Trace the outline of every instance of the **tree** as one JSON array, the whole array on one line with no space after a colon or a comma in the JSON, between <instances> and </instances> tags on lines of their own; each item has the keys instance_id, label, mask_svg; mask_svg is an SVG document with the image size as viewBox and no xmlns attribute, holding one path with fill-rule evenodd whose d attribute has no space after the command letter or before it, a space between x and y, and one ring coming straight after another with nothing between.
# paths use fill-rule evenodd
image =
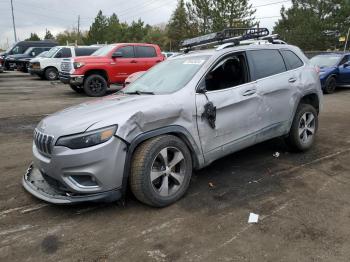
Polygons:
<instances>
[{"instance_id":1,"label":"tree","mask_svg":"<svg viewBox=\"0 0 350 262\"><path fill-rule=\"evenodd\" d=\"M108 21L107 17L103 15L102 11L100 10L97 15L89 30L87 39L90 44L99 43L103 43L109 40L107 38L108 26Z\"/></svg>"},{"instance_id":2,"label":"tree","mask_svg":"<svg viewBox=\"0 0 350 262\"><path fill-rule=\"evenodd\" d=\"M115 43L121 41L122 37L122 26L116 14L114 12L108 19L107 26L106 41L108 41L108 43Z\"/></svg>"},{"instance_id":3,"label":"tree","mask_svg":"<svg viewBox=\"0 0 350 262\"><path fill-rule=\"evenodd\" d=\"M25 39L27 41L40 41L41 40L39 36L35 33L31 33L29 38Z\"/></svg>"},{"instance_id":4,"label":"tree","mask_svg":"<svg viewBox=\"0 0 350 262\"><path fill-rule=\"evenodd\" d=\"M212 31L220 31L226 28L241 27L251 27L255 25L255 21L254 15L256 11L252 6L252 5L248 3L248 0L219 0L213 1L212 22Z\"/></svg>"},{"instance_id":5,"label":"tree","mask_svg":"<svg viewBox=\"0 0 350 262\"><path fill-rule=\"evenodd\" d=\"M68 43L75 43L75 41L78 41L78 44L84 44L84 41L85 43L87 37L87 33L85 32L79 34L79 37L76 30L65 30L65 31L58 34L57 33L56 40L60 45L65 45Z\"/></svg>"},{"instance_id":6,"label":"tree","mask_svg":"<svg viewBox=\"0 0 350 262\"><path fill-rule=\"evenodd\" d=\"M186 3L187 9L191 19L193 25L198 29L199 33L204 34L208 33L211 31L212 27L212 18L213 2L215 2L215 0L193 0Z\"/></svg>"},{"instance_id":7,"label":"tree","mask_svg":"<svg viewBox=\"0 0 350 262\"><path fill-rule=\"evenodd\" d=\"M281 13L281 19L276 24L274 28L275 33L279 34L283 40L287 41L288 43L296 45L305 50L322 50L334 48L338 45L338 37L332 36L328 36L323 32L328 31L339 31L340 35L345 35L350 25L350 7L345 0L292 0L292 6L288 9L282 6Z\"/></svg>"},{"instance_id":8,"label":"tree","mask_svg":"<svg viewBox=\"0 0 350 262\"><path fill-rule=\"evenodd\" d=\"M48 39L54 39L54 37L50 31L51 30L46 30L46 35L45 33L44 39L50 40Z\"/></svg>"},{"instance_id":9,"label":"tree","mask_svg":"<svg viewBox=\"0 0 350 262\"><path fill-rule=\"evenodd\" d=\"M172 15L170 20L167 26L167 33L169 40L169 44L171 44L168 49L175 49L175 50L179 49L180 42L184 39L193 36L193 32L192 32L188 14L186 9L185 6L184 0L179 0L177 7Z\"/></svg>"}]
</instances>

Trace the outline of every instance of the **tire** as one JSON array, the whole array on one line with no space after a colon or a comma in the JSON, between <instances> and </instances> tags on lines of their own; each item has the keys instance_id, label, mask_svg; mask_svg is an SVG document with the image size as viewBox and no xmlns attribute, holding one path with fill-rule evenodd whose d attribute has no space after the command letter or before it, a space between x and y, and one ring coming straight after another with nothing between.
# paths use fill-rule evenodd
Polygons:
<instances>
[{"instance_id":1,"label":"tire","mask_svg":"<svg viewBox=\"0 0 350 262\"><path fill-rule=\"evenodd\" d=\"M55 68L49 67L51 68L46 69L44 73L45 79L51 81L57 80L58 78L58 72L56 68Z\"/></svg>"},{"instance_id":2,"label":"tire","mask_svg":"<svg viewBox=\"0 0 350 262\"><path fill-rule=\"evenodd\" d=\"M71 89L75 91L75 92L80 94L85 92L84 91L84 90L82 86L78 86L70 84Z\"/></svg>"},{"instance_id":3,"label":"tire","mask_svg":"<svg viewBox=\"0 0 350 262\"><path fill-rule=\"evenodd\" d=\"M131 190L137 199L143 203L155 207L164 207L174 203L182 197L188 189L192 173L192 159L190 151L184 142L175 136L169 135L163 135L143 142L135 151L132 159L130 179L129 179ZM171 163L176 159L180 160L177 164L173 165ZM165 157L168 160L164 161Z\"/></svg>"},{"instance_id":4,"label":"tire","mask_svg":"<svg viewBox=\"0 0 350 262\"><path fill-rule=\"evenodd\" d=\"M308 104L300 104L297 110L289 133L287 139L286 137L286 142L289 147L292 151L303 152L309 150L313 146L317 132L318 128L318 115L316 109L312 106ZM307 125L308 121L310 123Z\"/></svg>"},{"instance_id":5,"label":"tire","mask_svg":"<svg viewBox=\"0 0 350 262\"><path fill-rule=\"evenodd\" d=\"M324 93L326 94L330 94L334 93L334 92L336 88L337 83L335 77L329 77L326 81L325 87L324 89Z\"/></svg>"},{"instance_id":6,"label":"tire","mask_svg":"<svg viewBox=\"0 0 350 262\"><path fill-rule=\"evenodd\" d=\"M105 95L106 94L108 85L106 80L103 76L95 74L96 75L90 75L89 78L88 76L84 82L84 90L87 95L93 97L100 97Z\"/></svg>"}]
</instances>

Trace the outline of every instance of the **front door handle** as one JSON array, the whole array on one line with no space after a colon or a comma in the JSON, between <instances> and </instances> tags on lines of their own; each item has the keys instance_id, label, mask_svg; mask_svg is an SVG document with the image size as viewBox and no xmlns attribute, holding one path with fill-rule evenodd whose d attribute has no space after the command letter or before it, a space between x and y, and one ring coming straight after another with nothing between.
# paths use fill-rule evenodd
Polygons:
<instances>
[{"instance_id":1,"label":"front door handle","mask_svg":"<svg viewBox=\"0 0 350 262\"><path fill-rule=\"evenodd\" d=\"M289 81L289 83L293 83L297 81L297 79L295 78L291 78L287 81Z\"/></svg>"},{"instance_id":2,"label":"front door handle","mask_svg":"<svg viewBox=\"0 0 350 262\"><path fill-rule=\"evenodd\" d=\"M129 63L137 63L137 61L135 60L133 60Z\"/></svg>"},{"instance_id":3,"label":"front door handle","mask_svg":"<svg viewBox=\"0 0 350 262\"><path fill-rule=\"evenodd\" d=\"M251 90L246 90L243 94L243 96L250 96L256 93L256 90L254 89L249 89Z\"/></svg>"}]
</instances>

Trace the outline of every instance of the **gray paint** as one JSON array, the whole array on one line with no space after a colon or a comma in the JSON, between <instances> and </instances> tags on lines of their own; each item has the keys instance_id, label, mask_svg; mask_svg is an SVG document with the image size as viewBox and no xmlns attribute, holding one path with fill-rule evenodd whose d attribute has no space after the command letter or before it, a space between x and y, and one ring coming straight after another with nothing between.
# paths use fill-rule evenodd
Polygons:
<instances>
[{"instance_id":1,"label":"gray paint","mask_svg":"<svg viewBox=\"0 0 350 262\"><path fill-rule=\"evenodd\" d=\"M299 101L304 95L311 93L317 94L321 102L322 93L318 76L315 70L309 64L307 59L297 47L283 45L237 46L236 47L217 51L212 50L202 51L181 55L171 59L204 55L211 55L209 59L186 86L173 94L163 95L113 95L91 102L81 104L56 113L43 119L37 127L39 131L54 136L56 142L59 137L93 130L117 124L116 137L105 143L94 147L76 150L55 146L51 157L44 157L33 144L34 165L44 172L65 184L72 191L78 193L93 193L102 192L122 187L123 175L126 153L126 146L144 133L169 126L179 126L188 131L199 150L197 157L199 161L199 167L206 166L218 158L259 142L288 133ZM205 119L201 117L206 99L203 94L196 94L196 88L201 79L216 61L230 53L257 49L289 49L295 52L306 64L300 68L224 90L208 92L207 95L217 108L216 128L212 129ZM88 174L94 176L100 187L91 189L80 188L71 183L67 177L71 174ZM244 93L252 90L256 92L250 96L243 96ZM287 81L292 77L298 79L294 84Z\"/></svg>"}]
</instances>

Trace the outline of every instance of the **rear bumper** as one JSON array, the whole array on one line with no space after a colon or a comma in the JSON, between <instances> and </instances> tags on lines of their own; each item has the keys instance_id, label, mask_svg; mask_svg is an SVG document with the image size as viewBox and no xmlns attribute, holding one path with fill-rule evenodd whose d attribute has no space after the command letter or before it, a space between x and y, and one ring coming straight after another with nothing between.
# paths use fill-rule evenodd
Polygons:
<instances>
[{"instance_id":1,"label":"rear bumper","mask_svg":"<svg viewBox=\"0 0 350 262\"><path fill-rule=\"evenodd\" d=\"M112 202L118 200L122 197L122 192L118 189L105 192L89 194L82 194L70 193L66 192L58 187L53 187L43 176L39 169L35 167L31 164L23 178L22 183L25 189L30 193L36 197L47 202L55 204L71 204L85 202Z\"/></svg>"},{"instance_id":2,"label":"rear bumper","mask_svg":"<svg viewBox=\"0 0 350 262\"><path fill-rule=\"evenodd\" d=\"M60 72L59 74L59 78L61 82L65 84L69 84L78 86L83 84L84 80L84 75L72 75L68 73Z\"/></svg>"}]
</instances>

